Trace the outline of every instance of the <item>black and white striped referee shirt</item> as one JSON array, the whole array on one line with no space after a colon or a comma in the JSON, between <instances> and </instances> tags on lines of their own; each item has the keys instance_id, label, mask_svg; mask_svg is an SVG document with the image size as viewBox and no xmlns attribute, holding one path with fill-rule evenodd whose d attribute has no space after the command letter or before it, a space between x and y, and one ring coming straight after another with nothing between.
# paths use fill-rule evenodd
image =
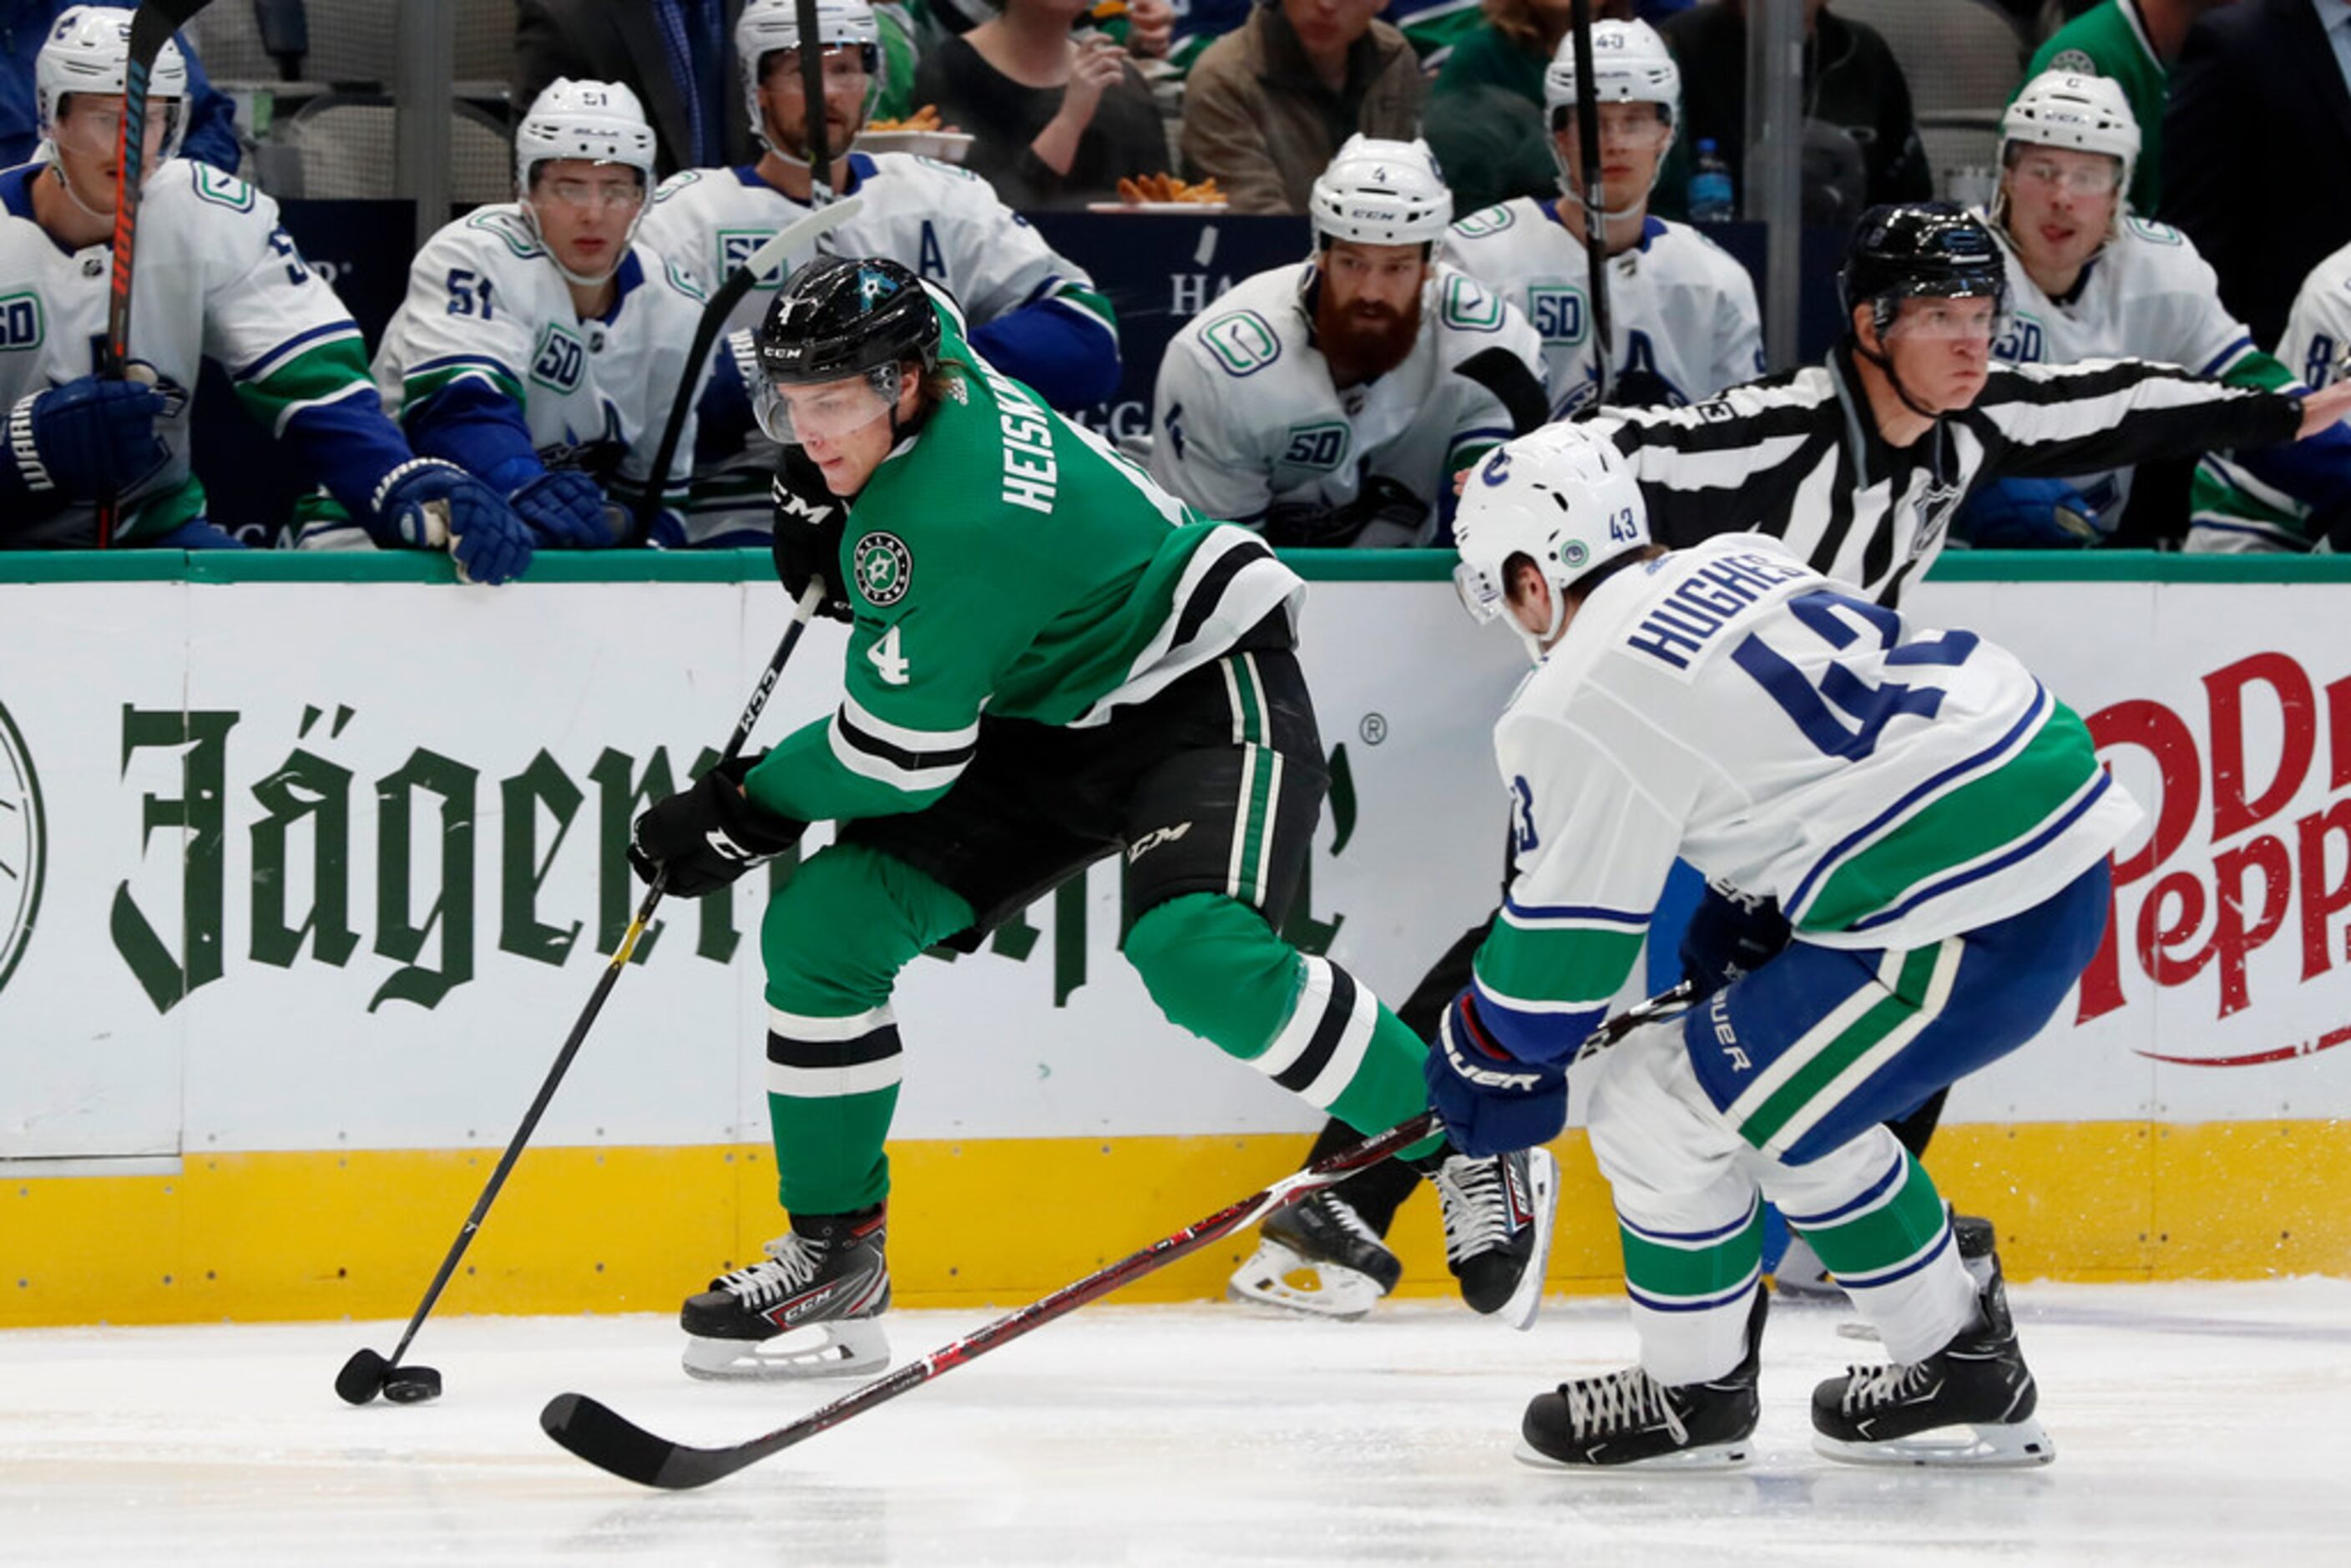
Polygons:
<instances>
[{"instance_id":1,"label":"black and white striped referee shirt","mask_svg":"<svg viewBox=\"0 0 2351 1568\"><path fill-rule=\"evenodd\" d=\"M1649 509L1653 538L1676 549L1723 532L1755 531L1777 536L1820 573L1858 585L1880 603L1895 606L1907 581L1938 554L1953 513L1978 483L2007 477L2058 477L2217 449L2268 445L2294 437L2301 413L2297 398L2209 381L2179 368L2131 360L2095 360L2058 366L1991 364L1988 382L1970 409L1947 415L1907 448L1883 441L1846 346L1837 348L1825 364L1733 388L1708 401L1676 409L1610 409L1591 423L1631 459Z\"/></svg>"}]
</instances>

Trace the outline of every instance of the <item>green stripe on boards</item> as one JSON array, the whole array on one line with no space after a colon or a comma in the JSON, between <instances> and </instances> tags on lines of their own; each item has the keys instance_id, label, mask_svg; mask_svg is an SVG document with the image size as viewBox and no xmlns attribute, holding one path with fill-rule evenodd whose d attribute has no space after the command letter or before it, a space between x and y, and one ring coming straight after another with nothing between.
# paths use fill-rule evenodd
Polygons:
<instances>
[{"instance_id":1,"label":"green stripe on boards","mask_svg":"<svg viewBox=\"0 0 2351 1568\"><path fill-rule=\"evenodd\" d=\"M1645 934L1616 929L1526 929L1504 920L1499 921L1476 955L1475 968L1479 981L1499 997L1547 1001L1588 1001L1596 1005L1613 998L1633 968L1646 940Z\"/></svg>"},{"instance_id":2,"label":"green stripe on boards","mask_svg":"<svg viewBox=\"0 0 2351 1568\"><path fill-rule=\"evenodd\" d=\"M1804 1226L1801 1230L1833 1276L1863 1278L1894 1269L1918 1257L1940 1237L1945 1222L1944 1202L1926 1172L1915 1158L1905 1154L1905 1176L1890 1201L1855 1218L1816 1228Z\"/></svg>"},{"instance_id":3,"label":"green stripe on boards","mask_svg":"<svg viewBox=\"0 0 2351 1568\"><path fill-rule=\"evenodd\" d=\"M1843 1032L1816 1048L1810 1061L1795 1071L1739 1129L1741 1136L1761 1149L1842 1072L1915 1014L1924 997L1940 950L1940 944L1931 944L1904 956L1894 993L1882 999Z\"/></svg>"},{"instance_id":4,"label":"green stripe on boards","mask_svg":"<svg viewBox=\"0 0 2351 1568\"><path fill-rule=\"evenodd\" d=\"M1721 1295L1746 1281L1758 1270L1761 1254L1763 1215L1759 1206L1742 1228L1726 1237L1698 1247L1678 1246L1645 1237L1619 1222L1627 1285L1645 1297L1668 1301L1696 1301Z\"/></svg>"}]
</instances>

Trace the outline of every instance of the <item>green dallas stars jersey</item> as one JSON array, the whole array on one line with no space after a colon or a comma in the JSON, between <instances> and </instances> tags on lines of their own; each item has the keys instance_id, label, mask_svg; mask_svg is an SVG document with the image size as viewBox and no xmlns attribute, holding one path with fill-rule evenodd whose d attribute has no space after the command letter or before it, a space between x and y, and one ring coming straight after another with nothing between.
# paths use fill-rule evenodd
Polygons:
<instances>
[{"instance_id":1,"label":"green dallas stars jersey","mask_svg":"<svg viewBox=\"0 0 2351 1568\"><path fill-rule=\"evenodd\" d=\"M953 390L880 466L850 507L840 564L855 609L840 708L785 738L747 777L747 791L760 807L801 821L839 821L919 810L943 796L975 754L981 714L1075 727L1096 724L1215 659L1277 609L1294 618L1303 585L1253 533L1203 519L1087 431L1055 413L1029 389L1003 376L971 350L951 308L942 303L942 365Z\"/></svg>"}]
</instances>

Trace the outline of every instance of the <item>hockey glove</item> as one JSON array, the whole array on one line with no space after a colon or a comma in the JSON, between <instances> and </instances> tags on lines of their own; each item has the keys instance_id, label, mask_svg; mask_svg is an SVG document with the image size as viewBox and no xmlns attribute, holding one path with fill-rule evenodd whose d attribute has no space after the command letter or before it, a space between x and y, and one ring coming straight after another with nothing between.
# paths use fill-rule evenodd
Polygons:
<instances>
[{"instance_id":1,"label":"hockey glove","mask_svg":"<svg viewBox=\"0 0 2351 1568\"><path fill-rule=\"evenodd\" d=\"M2059 479L2009 478L1987 486L1969 499L1957 525L1977 549L2074 549L2097 543L2103 536L2094 507L2073 485Z\"/></svg>"},{"instance_id":2,"label":"hockey glove","mask_svg":"<svg viewBox=\"0 0 2351 1568\"><path fill-rule=\"evenodd\" d=\"M1432 1106L1441 1116L1450 1141L1461 1153L1479 1159L1518 1151L1549 1142L1564 1128L1569 1103L1566 1072L1563 1064L1520 1062L1491 1040L1479 1021L1473 991L1465 989L1446 1011L1436 1043L1423 1062Z\"/></svg>"},{"instance_id":3,"label":"hockey glove","mask_svg":"<svg viewBox=\"0 0 2351 1568\"><path fill-rule=\"evenodd\" d=\"M528 527L535 542L540 548L586 549L611 548L617 538L607 521L604 495L592 478L576 469L542 472L509 493L509 503ZM622 514L622 531L617 538L626 538L627 517Z\"/></svg>"},{"instance_id":4,"label":"hockey glove","mask_svg":"<svg viewBox=\"0 0 2351 1568\"><path fill-rule=\"evenodd\" d=\"M9 452L26 491L52 491L76 502L94 499L110 487L120 494L154 470L169 455L153 426L170 413L173 400L155 385L137 380L118 381L84 377L24 398L16 404L8 422Z\"/></svg>"},{"instance_id":5,"label":"hockey glove","mask_svg":"<svg viewBox=\"0 0 2351 1568\"><path fill-rule=\"evenodd\" d=\"M1346 548L1355 544L1378 524L1377 538L1364 542L1390 545L1413 542L1428 517L1428 503L1397 480L1384 475L1368 475L1355 500L1335 508L1314 503L1278 503L1268 511L1262 529L1268 543L1279 548Z\"/></svg>"},{"instance_id":6,"label":"hockey glove","mask_svg":"<svg viewBox=\"0 0 2351 1568\"><path fill-rule=\"evenodd\" d=\"M807 824L772 814L752 803L742 790L741 780L758 759L752 757L710 770L686 791L670 796L638 816L633 826L628 858L639 875L649 883L666 872L665 892L678 897L698 897L729 886L758 863L795 847Z\"/></svg>"},{"instance_id":7,"label":"hockey glove","mask_svg":"<svg viewBox=\"0 0 2351 1568\"><path fill-rule=\"evenodd\" d=\"M817 613L847 622L854 613L841 580L840 558L844 540L847 506L831 492L816 466L796 447L787 447L771 486L774 517L771 551L778 578L796 602L812 582L821 580L825 591Z\"/></svg>"},{"instance_id":8,"label":"hockey glove","mask_svg":"<svg viewBox=\"0 0 2351 1568\"><path fill-rule=\"evenodd\" d=\"M531 563L532 549L528 526L495 492L453 464L438 459L414 459L392 470L379 484L372 502L385 535L413 548L448 550L465 580L496 585L519 578Z\"/></svg>"},{"instance_id":9,"label":"hockey glove","mask_svg":"<svg viewBox=\"0 0 2351 1568\"><path fill-rule=\"evenodd\" d=\"M1792 931L1775 901L1767 895L1749 895L1709 882L1677 948L1684 977L1696 985L1698 998L1709 996L1776 956L1787 946Z\"/></svg>"},{"instance_id":10,"label":"hockey glove","mask_svg":"<svg viewBox=\"0 0 2351 1568\"><path fill-rule=\"evenodd\" d=\"M204 518L194 518L183 523L162 535L138 542L146 547L187 550L208 549L246 549L249 546Z\"/></svg>"}]
</instances>

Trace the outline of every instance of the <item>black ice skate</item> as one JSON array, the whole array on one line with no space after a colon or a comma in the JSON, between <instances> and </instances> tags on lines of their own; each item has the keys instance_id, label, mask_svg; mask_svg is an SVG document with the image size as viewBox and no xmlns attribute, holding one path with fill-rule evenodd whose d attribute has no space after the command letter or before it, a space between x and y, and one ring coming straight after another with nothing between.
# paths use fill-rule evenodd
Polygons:
<instances>
[{"instance_id":1,"label":"black ice skate","mask_svg":"<svg viewBox=\"0 0 2351 1568\"><path fill-rule=\"evenodd\" d=\"M1671 1386L1661 1384L1639 1366L1602 1376L1573 1380L1534 1398L1526 1410L1516 1456L1531 1465L1577 1471L1630 1469L1698 1470L1732 1469L1748 1463L1752 1452L1751 1436L1761 1416L1758 1389L1760 1336L1769 1308L1769 1294L1758 1287L1748 1323L1746 1354L1739 1365L1719 1379Z\"/></svg>"},{"instance_id":2,"label":"black ice skate","mask_svg":"<svg viewBox=\"0 0 2351 1568\"><path fill-rule=\"evenodd\" d=\"M1957 1334L1946 1346L1917 1364L1854 1369L1817 1385L1813 1398L1814 1449L1828 1458L1860 1464L1931 1466L2024 1466L2051 1463L2054 1446L2033 1416L2038 1391L2018 1347L1996 1255L1970 1260L1970 1272L1990 1264L1978 1293L1979 1323Z\"/></svg>"},{"instance_id":3,"label":"black ice skate","mask_svg":"<svg viewBox=\"0 0 2351 1568\"><path fill-rule=\"evenodd\" d=\"M1229 1298L1342 1321L1359 1319L1395 1288L1402 1274L1402 1262L1340 1193L1325 1187L1276 1211L1263 1221L1259 1249L1232 1277L1227 1291Z\"/></svg>"},{"instance_id":4,"label":"black ice skate","mask_svg":"<svg viewBox=\"0 0 2351 1568\"><path fill-rule=\"evenodd\" d=\"M857 1375L883 1368L891 1358L878 1318L890 1303L890 1282L885 1254L884 1205L833 1217L793 1214L791 1233L766 1245L767 1260L723 1275L684 1304L680 1322L689 1336L683 1363L688 1375L709 1379L758 1379Z\"/></svg>"},{"instance_id":5,"label":"black ice skate","mask_svg":"<svg viewBox=\"0 0 2351 1568\"><path fill-rule=\"evenodd\" d=\"M1481 1160L1449 1154L1428 1174L1441 1202L1448 1265L1458 1281L1464 1301L1477 1312L1498 1316L1517 1330L1530 1327L1538 1313L1552 1231L1557 1180L1556 1159L1546 1150L1539 1148Z\"/></svg>"}]
</instances>

